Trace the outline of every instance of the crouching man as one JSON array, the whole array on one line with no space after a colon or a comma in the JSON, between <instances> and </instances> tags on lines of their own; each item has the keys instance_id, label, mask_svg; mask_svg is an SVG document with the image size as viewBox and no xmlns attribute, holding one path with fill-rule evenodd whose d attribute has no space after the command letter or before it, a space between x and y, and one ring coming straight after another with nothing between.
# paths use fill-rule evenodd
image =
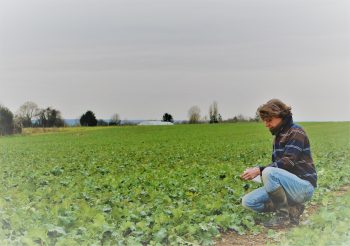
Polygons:
<instances>
[{"instance_id":1,"label":"crouching man","mask_svg":"<svg viewBox=\"0 0 350 246\"><path fill-rule=\"evenodd\" d=\"M247 169L240 177L245 180L250 180L260 175L264 186L249 193L243 197L242 202L243 206L257 212L276 212L276 216L271 220L264 223L264 226L271 228L282 228L291 225L295 225L299 224L299 217L303 213L304 207L303 203L311 199L317 184L317 174L313 162L310 147L309 140L304 130L299 126L293 123L291 108L278 99L272 99L258 108L258 112L260 117L266 126L274 136L274 140L272 158L272 163L265 167L261 166Z\"/></svg>"}]
</instances>

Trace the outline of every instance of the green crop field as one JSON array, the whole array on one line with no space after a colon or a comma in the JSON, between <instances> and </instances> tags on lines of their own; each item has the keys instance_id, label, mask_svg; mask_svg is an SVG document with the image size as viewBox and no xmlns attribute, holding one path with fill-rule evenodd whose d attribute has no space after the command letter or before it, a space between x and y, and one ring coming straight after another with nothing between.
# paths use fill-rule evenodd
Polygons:
<instances>
[{"instance_id":1,"label":"green crop field","mask_svg":"<svg viewBox=\"0 0 350 246\"><path fill-rule=\"evenodd\" d=\"M241 234L248 231L258 233L260 228L254 224L255 214L244 209L241 205L241 198L244 194L259 185L240 180L239 175L247 167L259 164L269 164L271 157L272 137L261 123L239 123L235 124L156 126L89 128L69 128L61 132L20 136L0 137L0 245L102 245L183 244L190 243L208 245L224 231L234 230ZM329 196L325 195L343 184L350 184L350 122L342 123L302 123L309 136L314 159L319 176L319 186L313 200L321 202Z\"/></svg>"}]
</instances>

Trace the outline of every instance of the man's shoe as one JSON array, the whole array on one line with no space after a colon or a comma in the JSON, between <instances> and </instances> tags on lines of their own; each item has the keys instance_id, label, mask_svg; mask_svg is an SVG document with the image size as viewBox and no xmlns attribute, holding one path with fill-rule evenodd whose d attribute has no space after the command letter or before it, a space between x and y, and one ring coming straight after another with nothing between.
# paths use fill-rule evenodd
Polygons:
<instances>
[{"instance_id":1,"label":"man's shoe","mask_svg":"<svg viewBox=\"0 0 350 246\"><path fill-rule=\"evenodd\" d=\"M290 226L290 221L289 217L276 215L277 216L268 221L263 224L265 227L275 229L280 229L285 228L289 226Z\"/></svg>"},{"instance_id":2,"label":"man's shoe","mask_svg":"<svg viewBox=\"0 0 350 246\"><path fill-rule=\"evenodd\" d=\"M300 204L298 203L294 205L289 207L289 215L290 221L292 225L299 225L300 217L304 211L305 207L303 204Z\"/></svg>"},{"instance_id":3,"label":"man's shoe","mask_svg":"<svg viewBox=\"0 0 350 246\"><path fill-rule=\"evenodd\" d=\"M272 201L270 199L268 202L264 203L264 208L262 212L275 212L276 210L274 205Z\"/></svg>"},{"instance_id":4,"label":"man's shoe","mask_svg":"<svg viewBox=\"0 0 350 246\"><path fill-rule=\"evenodd\" d=\"M280 186L277 190L268 193L269 196L275 208L276 212L276 217L265 223L264 224L265 227L272 228L284 228L290 225L290 221L289 214L287 197L283 188L283 187Z\"/></svg>"}]
</instances>

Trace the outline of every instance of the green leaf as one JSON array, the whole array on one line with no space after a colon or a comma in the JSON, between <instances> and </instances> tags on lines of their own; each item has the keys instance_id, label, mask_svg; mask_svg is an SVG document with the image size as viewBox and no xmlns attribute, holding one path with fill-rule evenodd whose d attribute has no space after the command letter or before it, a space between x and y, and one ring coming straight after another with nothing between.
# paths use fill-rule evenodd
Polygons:
<instances>
[{"instance_id":1,"label":"green leaf","mask_svg":"<svg viewBox=\"0 0 350 246\"><path fill-rule=\"evenodd\" d=\"M157 243L158 242L162 243L165 238L166 240L167 236L167 230L164 228L160 229L156 234L155 232L154 239Z\"/></svg>"}]
</instances>

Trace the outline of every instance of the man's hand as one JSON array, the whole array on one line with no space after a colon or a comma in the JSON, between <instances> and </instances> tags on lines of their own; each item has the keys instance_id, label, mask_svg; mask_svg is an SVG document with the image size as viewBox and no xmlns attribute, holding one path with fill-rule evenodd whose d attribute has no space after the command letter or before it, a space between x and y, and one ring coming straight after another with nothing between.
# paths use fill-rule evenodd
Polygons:
<instances>
[{"instance_id":1,"label":"man's hand","mask_svg":"<svg viewBox=\"0 0 350 246\"><path fill-rule=\"evenodd\" d=\"M254 178L260 174L260 168L258 167L253 167L255 168L250 168L246 169L240 177L245 180L250 180Z\"/></svg>"}]
</instances>

